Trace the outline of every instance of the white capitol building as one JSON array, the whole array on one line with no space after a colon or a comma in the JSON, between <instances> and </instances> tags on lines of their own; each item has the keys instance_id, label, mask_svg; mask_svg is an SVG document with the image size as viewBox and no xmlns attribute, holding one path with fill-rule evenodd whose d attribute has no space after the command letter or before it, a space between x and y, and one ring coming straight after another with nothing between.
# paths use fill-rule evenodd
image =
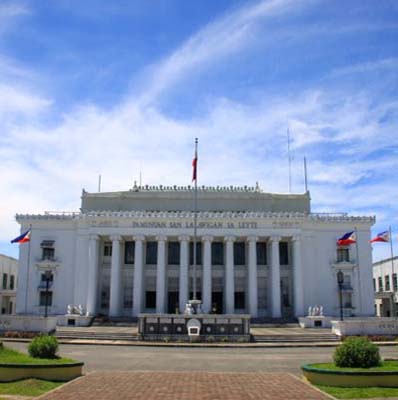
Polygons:
<instances>
[{"instance_id":1,"label":"white capitol building","mask_svg":"<svg viewBox=\"0 0 398 400\"><path fill-rule=\"evenodd\" d=\"M252 317L291 318L306 315L310 306L321 305L325 315L338 316L340 311L339 292L336 275L340 270L344 273L343 304L345 315L374 315L374 300L370 238L370 229L374 222L373 217L354 217L343 214L311 214L309 193L299 194L266 194L258 187L202 187L198 188L197 271L197 291L205 312L228 313L250 313ZM51 271L48 302L50 315L65 314L69 304L82 305L85 314L115 317L135 317L141 312L168 313L182 312L192 295L193 257L193 187L139 187L135 185L131 190L119 192L82 193L81 211L72 213L48 212L38 215L17 214L22 233L31 226L31 242L20 246L19 280L17 298L17 313L43 314L45 302L45 271ZM355 246L337 248L336 239L354 228L358 231L359 260L355 259Z\"/></svg>"}]
</instances>

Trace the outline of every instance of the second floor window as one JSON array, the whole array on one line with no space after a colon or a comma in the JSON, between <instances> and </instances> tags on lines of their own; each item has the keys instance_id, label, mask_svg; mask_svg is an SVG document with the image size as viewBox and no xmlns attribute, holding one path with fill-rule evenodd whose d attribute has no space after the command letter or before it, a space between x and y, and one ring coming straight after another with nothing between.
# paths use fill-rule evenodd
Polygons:
<instances>
[{"instance_id":1,"label":"second floor window","mask_svg":"<svg viewBox=\"0 0 398 400\"><path fill-rule=\"evenodd\" d=\"M288 265L289 263L289 253L288 242L280 242L279 245L280 264L281 265Z\"/></svg>"},{"instance_id":2,"label":"second floor window","mask_svg":"<svg viewBox=\"0 0 398 400\"><path fill-rule=\"evenodd\" d=\"M42 259L45 260L53 260L55 252L54 253L54 248L53 248L46 247L42 248Z\"/></svg>"},{"instance_id":3,"label":"second floor window","mask_svg":"<svg viewBox=\"0 0 398 400\"><path fill-rule=\"evenodd\" d=\"M14 275L10 275L10 290L14 290L15 286L15 277Z\"/></svg>"},{"instance_id":4,"label":"second floor window","mask_svg":"<svg viewBox=\"0 0 398 400\"><path fill-rule=\"evenodd\" d=\"M112 244L113 243L107 242L105 243L104 244L104 254L103 252L104 257L111 257L112 255Z\"/></svg>"},{"instance_id":5,"label":"second floor window","mask_svg":"<svg viewBox=\"0 0 398 400\"><path fill-rule=\"evenodd\" d=\"M382 277L378 277L378 291L381 292L383 291L383 284Z\"/></svg>"},{"instance_id":6,"label":"second floor window","mask_svg":"<svg viewBox=\"0 0 398 400\"><path fill-rule=\"evenodd\" d=\"M180 243L176 241L171 241L169 242L168 243L168 265L179 265L180 263Z\"/></svg>"},{"instance_id":7,"label":"second floor window","mask_svg":"<svg viewBox=\"0 0 398 400\"><path fill-rule=\"evenodd\" d=\"M347 248L338 248L337 251L337 262L349 262L349 249Z\"/></svg>"},{"instance_id":8,"label":"second floor window","mask_svg":"<svg viewBox=\"0 0 398 400\"><path fill-rule=\"evenodd\" d=\"M146 242L146 264L151 265L156 265L157 263L157 242L153 241L150 241Z\"/></svg>"},{"instance_id":9,"label":"second floor window","mask_svg":"<svg viewBox=\"0 0 398 400\"><path fill-rule=\"evenodd\" d=\"M257 244L256 242L257 260L257 264L260 265L267 265L267 243L265 242L258 242Z\"/></svg>"},{"instance_id":10,"label":"second floor window","mask_svg":"<svg viewBox=\"0 0 398 400\"><path fill-rule=\"evenodd\" d=\"M202 265L202 243L200 242L196 242L196 265ZM189 247L189 261L190 265L193 265L194 256L193 255L193 242L190 242Z\"/></svg>"},{"instance_id":11,"label":"second floor window","mask_svg":"<svg viewBox=\"0 0 398 400\"><path fill-rule=\"evenodd\" d=\"M124 263L127 264L134 264L135 245L136 244L132 241L126 241L125 244Z\"/></svg>"},{"instance_id":12,"label":"second floor window","mask_svg":"<svg viewBox=\"0 0 398 400\"><path fill-rule=\"evenodd\" d=\"M5 290L7 289L8 275L9 274L3 273L2 285L2 289Z\"/></svg>"},{"instance_id":13,"label":"second floor window","mask_svg":"<svg viewBox=\"0 0 398 400\"><path fill-rule=\"evenodd\" d=\"M395 272L393 275L393 290L396 291L398 290L397 274Z\"/></svg>"},{"instance_id":14,"label":"second floor window","mask_svg":"<svg viewBox=\"0 0 398 400\"><path fill-rule=\"evenodd\" d=\"M234 265L244 265L246 264L245 249L245 242L235 242L233 248L234 246Z\"/></svg>"},{"instance_id":15,"label":"second floor window","mask_svg":"<svg viewBox=\"0 0 398 400\"><path fill-rule=\"evenodd\" d=\"M390 286L390 279L389 275L385 275L385 290L388 291L391 289Z\"/></svg>"},{"instance_id":16,"label":"second floor window","mask_svg":"<svg viewBox=\"0 0 398 400\"><path fill-rule=\"evenodd\" d=\"M211 246L211 253L212 265L223 265L224 263L224 246L223 242L213 242Z\"/></svg>"}]
</instances>

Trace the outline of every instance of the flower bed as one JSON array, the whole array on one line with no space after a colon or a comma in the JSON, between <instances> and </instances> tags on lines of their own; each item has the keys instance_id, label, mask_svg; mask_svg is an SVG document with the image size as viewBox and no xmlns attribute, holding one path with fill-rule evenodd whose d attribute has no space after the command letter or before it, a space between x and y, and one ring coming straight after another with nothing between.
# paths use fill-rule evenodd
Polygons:
<instances>
[{"instance_id":1,"label":"flower bed","mask_svg":"<svg viewBox=\"0 0 398 400\"><path fill-rule=\"evenodd\" d=\"M336 367L333 363L315 364L306 364L301 367L305 378L313 384L319 385L345 387L398 387L398 361L384 361L380 366L371 368L342 368Z\"/></svg>"}]
</instances>

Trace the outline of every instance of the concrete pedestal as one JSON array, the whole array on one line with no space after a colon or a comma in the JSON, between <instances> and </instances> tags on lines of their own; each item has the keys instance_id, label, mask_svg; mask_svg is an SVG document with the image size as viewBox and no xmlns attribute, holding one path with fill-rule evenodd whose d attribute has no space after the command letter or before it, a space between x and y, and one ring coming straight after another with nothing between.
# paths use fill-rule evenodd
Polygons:
<instances>
[{"instance_id":1,"label":"concrete pedestal","mask_svg":"<svg viewBox=\"0 0 398 400\"><path fill-rule=\"evenodd\" d=\"M67 314L62 316L58 316L57 323L58 326L69 326L86 327L90 325L92 321L93 317L91 316L83 316L76 314Z\"/></svg>"},{"instance_id":2,"label":"concrete pedestal","mask_svg":"<svg viewBox=\"0 0 398 400\"><path fill-rule=\"evenodd\" d=\"M309 316L305 317L299 317L299 324L301 328L331 328L331 325L332 317L320 316Z\"/></svg>"}]
</instances>

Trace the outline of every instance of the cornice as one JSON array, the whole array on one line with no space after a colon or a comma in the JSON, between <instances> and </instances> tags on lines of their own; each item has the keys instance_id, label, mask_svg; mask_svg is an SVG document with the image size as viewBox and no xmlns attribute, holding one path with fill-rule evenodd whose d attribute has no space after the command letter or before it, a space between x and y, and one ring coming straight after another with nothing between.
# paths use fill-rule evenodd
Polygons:
<instances>
[{"instance_id":1,"label":"cornice","mask_svg":"<svg viewBox=\"0 0 398 400\"><path fill-rule=\"evenodd\" d=\"M245 219L256 220L260 219L271 220L286 220L299 223L309 222L358 223L375 223L375 216L350 216L346 214L332 214L312 213L308 214L296 212L254 212L248 211L236 212L228 211L220 212L202 211L197 213L197 217L203 219L221 219L225 218L232 219ZM195 212L185 211L91 211L80 213L68 213L56 212L58 213L47 212L43 214L17 214L15 219L19 222L29 220L58 220L81 221L89 221L98 218L122 218L145 219L161 218L174 219L193 219Z\"/></svg>"}]
</instances>

